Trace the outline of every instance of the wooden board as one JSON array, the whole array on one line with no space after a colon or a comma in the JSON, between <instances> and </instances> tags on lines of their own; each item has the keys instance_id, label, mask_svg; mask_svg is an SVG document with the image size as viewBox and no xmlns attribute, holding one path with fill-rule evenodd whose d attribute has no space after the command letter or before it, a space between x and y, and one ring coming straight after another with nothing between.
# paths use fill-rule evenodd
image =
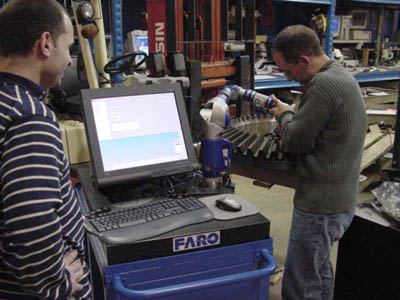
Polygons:
<instances>
[{"instance_id":1,"label":"wooden board","mask_svg":"<svg viewBox=\"0 0 400 300\"><path fill-rule=\"evenodd\" d=\"M396 118L396 115L392 115L376 114L368 114L367 119L368 117L368 124L377 124L383 121L386 125L390 125L390 126L394 127Z\"/></svg>"},{"instance_id":2,"label":"wooden board","mask_svg":"<svg viewBox=\"0 0 400 300\"><path fill-rule=\"evenodd\" d=\"M373 165L363 171L362 174L367 177L364 181L360 182L359 187L359 191L361 192L362 191L371 184L380 180L381 180L381 173L382 169L387 168L391 166L392 160L388 158L381 157L375 162L376 166Z\"/></svg>"},{"instance_id":3,"label":"wooden board","mask_svg":"<svg viewBox=\"0 0 400 300\"><path fill-rule=\"evenodd\" d=\"M380 103L378 104L369 104L367 105L367 109L380 110L386 110L391 109L395 110L397 106L397 104L395 103L386 103L380 104Z\"/></svg>"},{"instance_id":4,"label":"wooden board","mask_svg":"<svg viewBox=\"0 0 400 300\"><path fill-rule=\"evenodd\" d=\"M363 170L372 164L380 157L390 150L394 141L394 134L387 134L382 138L368 148L363 151L361 166L361 171Z\"/></svg>"},{"instance_id":5,"label":"wooden board","mask_svg":"<svg viewBox=\"0 0 400 300\"><path fill-rule=\"evenodd\" d=\"M364 143L364 150L368 148L377 141L383 137L385 133L382 133L378 125L373 125L369 127L370 131L367 134Z\"/></svg>"},{"instance_id":6,"label":"wooden board","mask_svg":"<svg viewBox=\"0 0 400 300\"><path fill-rule=\"evenodd\" d=\"M365 102L368 109L372 108L371 106L378 104L388 104L390 103L397 104L398 94L397 90L372 87L364 87L363 89L362 87L363 94L367 93L369 95L364 95L363 97ZM387 94L385 95L373 95L370 93L380 93L382 92Z\"/></svg>"}]
</instances>

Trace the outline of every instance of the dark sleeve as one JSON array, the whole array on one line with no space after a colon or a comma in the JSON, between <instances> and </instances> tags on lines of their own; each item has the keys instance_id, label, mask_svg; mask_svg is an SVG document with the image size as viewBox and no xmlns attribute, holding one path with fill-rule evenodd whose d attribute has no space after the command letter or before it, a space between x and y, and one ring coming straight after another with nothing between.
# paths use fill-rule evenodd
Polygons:
<instances>
[{"instance_id":1,"label":"dark sleeve","mask_svg":"<svg viewBox=\"0 0 400 300\"><path fill-rule=\"evenodd\" d=\"M317 87L310 87L302 100L301 106L299 108L297 113L287 112L283 113L278 120L281 127L281 137L286 150L295 154L310 153L314 148L316 139L322 129L328 121L330 117L330 112L328 102L322 92L318 91Z\"/></svg>"}]
</instances>

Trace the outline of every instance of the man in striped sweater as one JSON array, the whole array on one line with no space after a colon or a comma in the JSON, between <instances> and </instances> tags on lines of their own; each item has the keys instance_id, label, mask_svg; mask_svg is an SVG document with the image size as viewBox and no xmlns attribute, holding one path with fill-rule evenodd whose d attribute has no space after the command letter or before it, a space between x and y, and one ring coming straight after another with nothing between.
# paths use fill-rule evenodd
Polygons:
<instances>
[{"instance_id":1,"label":"man in striped sweater","mask_svg":"<svg viewBox=\"0 0 400 300\"><path fill-rule=\"evenodd\" d=\"M69 166L63 151L60 128L55 113L42 103L46 95L46 89L60 83L64 71L71 63L69 48L74 42L73 27L70 19L60 4L54 0L10 0L0 11L0 193L0 299L91 299L91 289L88 276L88 267L85 262L84 235L82 214L69 177Z\"/></svg>"},{"instance_id":2,"label":"man in striped sweater","mask_svg":"<svg viewBox=\"0 0 400 300\"><path fill-rule=\"evenodd\" d=\"M359 193L359 174L364 141L367 129L366 112L361 91L354 77L336 62L328 58L322 51L318 37L311 29L301 25L294 25L286 28L278 34L272 49L273 57L276 64L286 75L289 80L296 80L305 87L297 113L291 107L275 98L276 107L270 110L279 121L283 143L286 150L297 155L297 172L299 176L294 197L294 206L282 287L283 300L329 300L333 298L333 286L334 278L330 255L333 243L341 238L353 219L355 207Z\"/></svg>"}]
</instances>

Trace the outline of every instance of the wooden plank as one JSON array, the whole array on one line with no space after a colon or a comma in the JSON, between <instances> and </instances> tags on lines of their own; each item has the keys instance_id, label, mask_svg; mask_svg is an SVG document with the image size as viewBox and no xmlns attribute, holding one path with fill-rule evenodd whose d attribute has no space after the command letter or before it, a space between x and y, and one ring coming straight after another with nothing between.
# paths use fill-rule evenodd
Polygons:
<instances>
[{"instance_id":1,"label":"wooden plank","mask_svg":"<svg viewBox=\"0 0 400 300\"><path fill-rule=\"evenodd\" d=\"M382 157L375 163L379 165L375 168L374 166L370 166L370 168L365 169L362 174L366 176L368 178L367 179L361 182L360 181L359 188L360 193L362 191L372 183L376 182L380 180L381 180L381 175L382 169L390 167L392 160L387 158Z\"/></svg>"},{"instance_id":2,"label":"wooden plank","mask_svg":"<svg viewBox=\"0 0 400 300\"><path fill-rule=\"evenodd\" d=\"M386 110L391 109L395 110L397 106L397 104L395 103L385 103L383 104L369 104L367 105L367 109L378 110Z\"/></svg>"},{"instance_id":3,"label":"wooden plank","mask_svg":"<svg viewBox=\"0 0 400 300\"><path fill-rule=\"evenodd\" d=\"M384 136L384 133L381 132L379 126L377 125L373 125L368 128L370 128L370 132L367 133L366 136L364 143L364 150L371 146L373 144Z\"/></svg>"},{"instance_id":4,"label":"wooden plank","mask_svg":"<svg viewBox=\"0 0 400 300\"><path fill-rule=\"evenodd\" d=\"M379 181L380 177L380 173L375 173L367 175L367 179L364 181L360 183L359 188L359 192L361 192L371 184L374 182L375 182Z\"/></svg>"},{"instance_id":5,"label":"wooden plank","mask_svg":"<svg viewBox=\"0 0 400 300\"><path fill-rule=\"evenodd\" d=\"M394 127L396 116L397 115L393 115L375 114L368 114L367 116L368 120L368 124L377 124L383 121L386 125L390 125Z\"/></svg>"},{"instance_id":6,"label":"wooden plank","mask_svg":"<svg viewBox=\"0 0 400 300\"><path fill-rule=\"evenodd\" d=\"M393 143L394 139L394 134L388 134L383 137L383 138L372 145L367 149L363 151L361 166L361 171L368 167L369 166L380 157L386 153L391 147Z\"/></svg>"},{"instance_id":7,"label":"wooden plank","mask_svg":"<svg viewBox=\"0 0 400 300\"><path fill-rule=\"evenodd\" d=\"M370 104L374 104L393 103L397 103L398 94L396 90L389 89L375 88L367 88L362 90L364 91L362 92L368 93L368 96L363 97L365 102L368 108L369 103ZM383 92L387 94L388 95L382 95L378 96L374 95L371 95L371 93L380 93L378 92Z\"/></svg>"},{"instance_id":8,"label":"wooden plank","mask_svg":"<svg viewBox=\"0 0 400 300\"><path fill-rule=\"evenodd\" d=\"M366 109L378 109L385 110L391 107L396 107L397 103L398 102L389 102L391 101L375 103L371 101L372 102L366 103L365 102Z\"/></svg>"},{"instance_id":9,"label":"wooden plank","mask_svg":"<svg viewBox=\"0 0 400 300\"><path fill-rule=\"evenodd\" d=\"M364 101L368 108L368 105L373 104L378 104L393 103L397 103L397 93L391 93L393 94L382 96L374 96L364 97Z\"/></svg>"}]
</instances>

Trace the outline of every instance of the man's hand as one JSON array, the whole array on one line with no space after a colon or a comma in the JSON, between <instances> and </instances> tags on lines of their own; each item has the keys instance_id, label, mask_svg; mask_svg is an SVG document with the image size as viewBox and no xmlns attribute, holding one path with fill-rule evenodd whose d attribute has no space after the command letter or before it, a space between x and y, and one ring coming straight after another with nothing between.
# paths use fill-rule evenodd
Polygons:
<instances>
[{"instance_id":1,"label":"man's hand","mask_svg":"<svg viewBox=\"0 0 400 300\"><path fill-rule=\"evenodd\" d=\"M72 295L81 290L84 286L78 283L81 279L83 277L84 273L82 265L80 261L77 257L78 253L77 250L72 250L64 256L65 262L65 267L70 273L72 285L72 291L71 295Z\"/></svg>"},{"instance_id":2,"label":"man's hand","mask_svg":"<svg viewBox=\"0 0 400 300\"><path fill-rule=\"evenodd\" d=\"M281 101L273 95L271 95L273 100L275 104L275 106L269 110L269 113L273 115L276 118L274 119L278 119L279 117L283 112L288 110L294 112L295 108L295 104L289 105Z\"/></svg>"}]
</instances>

